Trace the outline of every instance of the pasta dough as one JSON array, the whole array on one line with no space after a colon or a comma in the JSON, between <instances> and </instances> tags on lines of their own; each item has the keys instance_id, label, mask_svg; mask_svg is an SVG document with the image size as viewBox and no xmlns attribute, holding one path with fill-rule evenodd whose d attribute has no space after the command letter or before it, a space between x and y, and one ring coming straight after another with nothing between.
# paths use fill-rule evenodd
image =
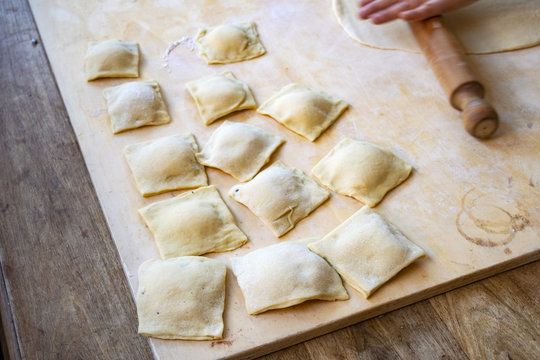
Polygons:
<instances>
[{"instance_id":1,"label":"pasta dough","mask_svg":"<svg viewBox=\"0 0 540 360\"><path fill-rule=\"evenodd\" d=\"M200 54L208 64L220 64L238 62L254 58L263 55L266 51L259 39L255 23L251 22L246 23L224 24L219 26L200 29L195 39Z\"/></svg>"},{"instance_id":2,"label":"pasta dough","mask_svg":"<svg viewBox=\"0 0 540 360\"><path fill-rule=\"evenodd\" d=\"M367 298L378 288L411 263L425 255L423 250L411 242L396 228L366 206L365 206L320 240L309 244L308 248L327 260L347 282Z\"/></svg>"},{"instance_id":3,"label":"pasta dough","mask_svg":"<svg viewBox=\"0 0 540 360\"><path fill-rule=\"evenodd\" d=\"M520 49L540 44L540 27L537 22L540 17L540 3L535 0L479 0L471 5L443 15L445 22L463 45L468 54L483 54ZM374 25L369 22L358 18L358 0L334 0L334 11L339 21L349 35L364 45L384 49L420 52L420 49L407 23L399 20L381 25Z\"/></svg>"},{"instance_id":4,"label":"pasta dough","mask_svg":"<svg viewBox=\"0 0 540 360\"><path fill-rule=\"evenodd\" d=\"M346 138L333 148L312 170L313 175L324 185L338 193L350 196L372 207L376 206L382 199L386 193L404 181L412 171L412 167L389 151L377 145L366 142Z\"/></svg>"},{"instance_id":5,"label":"pasta dough","mask_svg":"<svg viewBox=\"0 0 540 360\"><path fill-rule=\"evenodd\" d=\"M116 134L128 130L137 128L148 125L162 125L170 122L170 118L163 100L158 83L154 81L146 81L144 82L129 82L118 86L106 88L103 92L107 102L107 107L110 118L113 131Z\"/></svg>"},{"instance_id":6,"label":"pasta dough","mask_svg":"<svg viewBox=\"0 0 540 360\"><path fill-rule=\"evenodd\" d=\"M217 189L211 185L187 192L172 198L154 203L138 211L153 234L162 258L166 259L173 257L191 255L201 255L207 253L233 250L245 244L247 238L235 224L232 215L220 196Z\"/></svg>"},{"instance_id":7,"label":"pasta dough","mask_svg":"<svg viewBox=\"0 0 540 360\"><path fill-rule=\"evenodd\" d=\"M212 135L209 141L201 153L197 154L200 162L205 165L217 168L230 174L240 181L246 181L251 179L269 160L271 155L285 140L280 137L269 133L257 127L247 124L225 121Z\"/></svg>"},{"instance_id":8,"label":"pasta dough","mask_svg":"<svg viewBox=\"0 0 540 360\"><path fill-rule=\"evenodd\" d=\"M245 109L253 109L257 106L255 100L249 88L244 82L237 80L231 72L227 71L220 74L212 75L193 81L187 83L186 86L191 95L195 100L198 110L206 125L210 124L222 117L233 112Z\"/></svg>"},{"instance_id":9,"label":"pasta dough","mask_svg":"<svg viewBox=\"0 0 540 360\"><path fill-rule=\"evenodd\" d=\"M349 298L340 277L325 260L307 249L306 245L293 242L285 242L256 250L242 257L231 259L232 270L236 277L244 297L248 313L254 315L273 309L286 308L312 299L329 300L345 300Z\"/></svg>"},{"instance_id":10,"label":"pasta dough","mask_svg":"<svg viewBox=\"0 0 540 360\"><path fill-rule=\"evenodd\" d=\"M95 42L89 43L88 50L86 57L86 76L88 81L100 78L117 77L138 77L139 54L137 42L128 42L117 40L107 40L107 41L96 43Z\"/></svg>"},{"instance_id":11,"label":"pasta dough","mask_svg":"<svg viewBox=\"0 0 540 360\"><path fill-rule=\"evenodd\" d=\"M226 286L226 266L221 261L202 257L187 256L165 260L148 260L141 265L138 272L139 284L137 295L137 310L139 322L139 334L165 339L204 340L215 339L221 339L223 332L223 316Z\"/></svg>"},{"instance_id":12,"label":"pasta dough","mask_svg":"<svg viewBox=\"0 0 540 360\"><path fill-rule=\"evenodd\" d=\"M278 161L260 173L247 183L234 185L230 190L229 196L248 207L256 215L279 237L293 229L297 222L306 217L329 197L329 192L317 184L314 180L307 176L300 170L288 167Z\"/></svg>"},{"instance_id":13,"label":"pasta dough","mask_svg":"<svg viewBox=\"0 0 540 360\"><path fill-rule=\"evenodd\" d=\"M319 137L321 133L337 120L338 117L345 111L348 106L346 102L322 92L313 90L303 85L294 83L288 85L283 88L276 94L259 107L258 112L264 115L268 115L293 131L312 141Z\"/></svg>"},{"instance_id":14,"label":"pasta dough","mask_svg":"<svg viewBox=\"0 0 540 360\"><path fill-rule=\"evenodd\" d=\"M174 135L127 146L124 151L126 158L134 176L137 187L143 196L149 196L173 190L200 187L208 184L207 178L204 167L197 160L195 154L199 150L193 134L189 134L185 136Z\"/></svg>"}]
</instances>

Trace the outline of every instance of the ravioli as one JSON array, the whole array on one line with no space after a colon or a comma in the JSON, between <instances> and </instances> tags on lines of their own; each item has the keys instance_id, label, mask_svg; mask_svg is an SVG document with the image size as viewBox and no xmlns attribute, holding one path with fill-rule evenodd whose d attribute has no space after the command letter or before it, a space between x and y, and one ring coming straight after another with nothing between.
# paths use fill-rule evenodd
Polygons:
<instances>
[{"instance_id":1,"label":"ravioli","mask_svg":"<svg viewBox=\"0 0 540 360\"><path fill-rule=\"evenodd\" d=\"M286 86L260 106L257 111L261 114L270 116L288 128L311 141L315 141L327 128L335 122L338 118L347 108L348 104L344 101L320 91L313 90L301 84L294 83Z\"/></svg>"},{"instance_id":2,"label":"ravioli","mask_svg":"<svg viewBox=\"0 0 540 360\"><path fill-rule=\"evenodd\" d=\"M113 131L116 134L128 130L150 125L162 125L170 122L170 118L163 100L161 94L159 86L156 81L146 81L142 82L129 82L118 86L106 88L103 92L107 102L107 107Z\"/></svg>"},{"instance_id":3,"label":"ravioli","mask_svg":"<svg viewBox=\"0 0 540 360\"><path fill-rule=\"evenodd\" d=\"M412 167L389 151L377 145L362 141L346 138L337 145L322 159L315 166L312 170L312 174L324 185L330 189L339 193L350 196L372 207L376 206L389 191L406 180L412 171Z\"/></svg>"},{"instance_id":4,"label":"ravioli","mask_svg":"<svg viewBox=\"0 0 540 360\"><path fill-rule=\"evenodd\" d=\"M185 136L174 135L127 146L124 150L126 158L134 176L137 187L143 196L149 196L173 190L195 188L207 185L208 182L204 167L198 162L195 155L199 150L193 134L189 134Z\"/></svg>"},{"instance_id":5,"label":"ravioli","mask_svg":"<svg viewBox=\"0 0 540 360\"><path fill-rule=\"evenodd\" d=\"M404 268L418 259L425 256L424 251L405 237L396 227L386 221L367 206L365 206L320 240L308 244L308 248L327 260L344 279L348 283L367 298L377 289Z\"/></svg>"},{"instance_id":6,"label":"ravioli","mask_svg":"<svg viewBox=\"0 0 540 360\"><path fill-rule=\"evenodd\" d=\"M118 40L108 40L103 42L93 42L89 43L86 59L86 66L85 66L87 81L95 80L99 78L122 77L138 77L139 53L137 42L129 42Z\"/></svg>"},{"instance_id":7,"label":"ravioli","mask_svg":"<svg viewBox=\"0 0 540 360\"><path fill-rule=\"evenodd\" d=\"M256 215L279 237L292 230L299 221L307 216L324 202L330 195L328 191L323 188L299 169L290 168L278 161L260 173L247 183L234 185L229 192L230 197L246 206Z\"/></svg>"},{"instance_id":8,"label":"ravioli","mask_svg":"<svg viewBox=\"0 0 540 360\"><path fill-rule=\"evenodd\" d=\"M283 138L269 133L257 127L242 123L225 121L211 136L203 151L197 154L198 159L202 164L219 169L233 176L238 180L243 182L249 180L255 176L258 172L269 160L273 152L284 142Z\"/></svg>"},{"instance_id":9,"label":"ravioli","mask_svg":"<svg viewBox=\"0 0 540 360\"><path fill-rule=\"evenodd\" d=\"M256 108L256 102L248 86L243 82L238 80L231 72L227 71L219 74L208 76L187 83L186 86L191 95L195 100L198 110L206 125L209 125L218 119L233 112L246 109L252 109Z\"/></svg>"},{"instance_id":10,"label":"ravioli","mask_svg":"<svg viewBox=\"0 0 540 360\"><path fill-rule=\"evenodd\" d=\"M174 257L192 255L201 255L207 253L233 250L245 244L247 237L235 224L233 217L226 205L221 198L215 186L212 185L186 192L172 198L153 203L139 210L139 212L153 235L162 258L166 259Z\"/></svg>"},{"instance_id":11,"label":"ravioli","mask_svg":"<svg viewBox=\"0 0 540 360\"><path fill-rule=\"evenodd\" d=\"M254 58L263 55L266 51L263 45L261 44L255 23L251 22L246 23L226 24L200 29L195 39L201 57L209 64L221 64L238 62Z\"/></svg>"},{"instance_id":12,"label":"ravioli","mask_svg":"<svg viewBox=\"0 0 540 360\"><path fill-rule=\"evenodd\" d=\"M256 250L242 257L231 259L232 270L237 279L238 283L243 294L248 313L252 315L261 313L269 310L289 307L312 299L327 300L345 300L349 298L340 277L326 261L308 249L304 244L293 242L284 242Z\"/></svg>"},{"instance_id":13,"label":"ravioli","mask_svg":"<svg viewBox=\"0 0 540 360\"><path fill-rule=\"evenodd\" d=\"M137 311L139 322L138 332L142 335L165 339L202 340L221 339L224 327L223 320L226 286L226 266L221 261L202 257L188 256L162 260L153 259L145 262L140 266L138 271L139 285L137 296Z\"/></svg>"}]
</instances>

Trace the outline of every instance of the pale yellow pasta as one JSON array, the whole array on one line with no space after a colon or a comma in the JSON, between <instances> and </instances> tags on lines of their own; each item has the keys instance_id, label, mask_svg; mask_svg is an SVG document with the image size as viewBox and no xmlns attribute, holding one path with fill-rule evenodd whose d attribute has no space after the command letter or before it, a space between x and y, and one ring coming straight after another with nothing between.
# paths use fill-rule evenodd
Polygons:
<instances>
[{"instance_id":1,"label":"pale yellow pasta","mask_svg":"<svg viewBox=\"0 0 540 360\"><path fill-rule=\"evenodd\" d=\"M150 125L162 125L170 122L170 118L163 100L158 83L154 81L146 81L142 82L130 82L117 86L104 89L104 95L107 102L107 108L111 123L112 129L115 134L128 130Z\"/></svg>"},{"instance_id":2,"label":"pale yellow pasta","mask_svg":"<svg viewBox=\"0 0 540 360\"><path fill-rule=\"evenodd\" d=\"M313 175L324 185L330 189L339 193L350 196L372 207L376 206L380 202L387 192L400 184L408 177L412 170L410 165L396 156L391 152L378 145L346 138L337 145L322 159L318 162L312 170Z\"/></svg>"},{"instance_id":3,"label":"pale yellow pasta","mask_svg":"<svg viewBox=\"0 0 540 360\"><path fill-rule=\"evenodd\" d=\"M257 111L262 114L270 116L288 128L311 141L315 141L327 128L335 122L348 106L346 102L323 92L319 91L313 90L303 85L294 83L286 86L260 106Z\"/></svg>"},{"instance_id":4,"label":"pale yellow pasta","mask_svg":"<svg viewBox=\"0 0 540 360\"><path fill-rule=\"evenodd\" d=\"M197 155L201 163L208 166L217 168L230 174L240 181L246 181L251 179L269 160L272 153L285 141L281 137L269 133L257 127L242 123L225 121L212 135L203 150Z\"/></svg>"},{"instance_id":5,"label":"pale yellow pasta","mask_svg":"<svg viewBox=\"0 0 540 360\"><path fill-rule=\"evenodd\" d=\"M367 298L382 285L411 263L426 255L422 249L410 241L394 226L386 221L367 206L365 206L320 240L308 244L308 248L327 260L345 280L349 284Z\"/></svg>"},{"instance_id":6,"label":"pale yellow pasta","mask_svg":"<svg viewBox=\"0 0 540 360\"><path fill-rule=\"evenodd\" d=\"M259 38L255 23L251 22L245 23L225 24L214 27L204 28L200 30L196 36L195 40L200 54L208 64L218 64L238 62L254 58L263 55L266 51Z\"/></svg>"},{"instance_id":7,"label":"pale yellow pasta","mask_svg":"<svg viewBox=\"0 0 540 360\"><path fill-rule=\"evenodd\" d=\"M89 43L85 66L87 81L89 81L100 78L119 77L138 77L139 53L137 43L117 40L109 40L102 42L95 42Z\"/></svg>"},{"instance_id":8,"label":"pale yellow pasta","mask_svg":"<svg viewBox=\"0 0 540 360\"><path fill-rule=\"evenodd\" d=\"M204 167L198 161L195 154L199 151L193 134L189 134L185 136L175 135L161 138L136 144L128 145L124 150L126 158L134 176L137 187L143 196L149 196L173 190L195 188L207 185L208 182Z\"/></svg>"},{"instance_id":9,"label":"pale yellow pasta","mask_svg":"<svg viewBox=\"0 0 540 360\"><path fill-rule=\"evenodd\" d=\"M223 335L223 316L226 287L226 265L217 260L201 257L187 256L163 260L150 259L141 265L138 272L139 286L137 293L137 311L139 323L138 332L143 335L165 339L202 340L221 339Z\"/></svg>"},{"instance_id":10,"label":"pale yellow pasta","mask_svg":"<svg viewBox=\"0 0 540 360\"><path fill-rule=\"evenodd\" d=\"M294 242L284 242L255 250L244 256L231 259L232 270L236 277L244 298L248 314L258 314L269 310L289 307L312 299L327 300L345 300L349 298L340 277L326 261L314 253L308 250L305 244Z\"/></svg>"},{"instance_id":11,"label":"pale yellow pasta","mask_svg":"<svg viewBox=\"0 0 540 360\"><path fill-rule=\"evenodd\" d=\"M324 202L329 197L330 193L319 185L311 178L298 169L291 168L278 161L260 173L247 183L234 185L229 192L229 196L248 207L256 215L279 237L292 230L299 221L307 216Z\"/></svg>"},{"instance_id":12,"label":"pale yellow pasta","mask_svg":"<svg viewBox=\"0 0 540 360\"><path fill-rule=\"evenodd\" d=\"M187 83L186 86L196 103L198 110L206 125L208 125L222 117L233 112L246 109L253 109L257 106L255 100L247 84L239 80L230 72L227 71L222 73L208 76Z\"/></svg>"},{"instance_id":13,"label":"pale yellow pasta","mask_svg":"<svg viewBox=\"0 0 540 360\"><path fill-rule=\"evenodd\" d=\"M246 235L235 225L233 217L226 205L221 198L215 186L211 185L186 192L172 198L153 203L138 211L153 234L162 259L191 255L201 255L207 253L233 250L243 245L247 240Z\"/></svg>"}]
</instances>

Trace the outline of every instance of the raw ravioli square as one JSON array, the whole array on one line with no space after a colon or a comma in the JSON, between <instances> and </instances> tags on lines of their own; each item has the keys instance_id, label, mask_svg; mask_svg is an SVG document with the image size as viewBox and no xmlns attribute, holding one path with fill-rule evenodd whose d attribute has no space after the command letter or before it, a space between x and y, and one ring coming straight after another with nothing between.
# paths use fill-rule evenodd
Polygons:
<instances>
[{"instance_id":1,"label":"raw ravioli square","mask_svg":"<svg viewBox=\"0 0 540 360\"><path fill-rule=\"evenodd\" d=\"M377 145L362 141L346 138L333 148L312 170L312 174L324 185L330 189L339 193L350 196L372 207L376 206L382 199L386 193L406 180L412 171L412 167L389 151Z\"/></svg>"},{"instance_id":2,"label":"raw ravioli square","mask_svg":"<svg viewBox=\"0 0 540 360\"><path fill-rule=\"evenodd\" d=\"M254 58L264 54L266 51L259 39L255 23L251 22L246 23L224 24L214 27L204 28L200 30L196 36L195 40L200 54L208 64L220 64L238 62Z\"/></svg>"},{"instance_id":3,"label":"raw ravioli square","mask_svg":"<svg viewBox=\"0 0 540 360\"><path fill-rule=\"evenodd\" d=\"M245 234L235 225L233 217L226 205L221 198L216 187L211 185L184 193L172 198L156 202L138 211L153 234L162 258L166 259L173 257L192 255L201 255L206 253L227 251L235 249L243 245L247 240Z\"/></svg>"},{"instance_id":4,"label":"raw ravioli square","mask_svg":"<svg viewBox=\"0 0 540 360\"><path fill-rule=\"evenodd\" d=\"M228 71L218 74L204 77L187 83L186 86L191 95L195 100L198 110L206 125L210 124L222 117L233 112L246 109L252 109L256 108L256 102L247 84L239 80L230 72Z\"/></svg>"},{"instance_id":5,"label":"raw ravioli square","mask_svg":"<svg viewBox=\"0 0 540 360\"><path fill-rule=\"evenodd\" d=\"M109 40L101 42L93 42L89 43L85 66L87 81L89 81L100 78L119 77L138 77L139 53L137 43L118 40Z\"/></svg>"},{"instance_id":6,"label":"raw ravioli square","mask_svg":"<svg viewBox=\"0 0 540 360\"><path fill-rule=\"evenodd\" d=\"M238 180L243 182L249 180L254 177L257 173L269 160L272 154L285 140L280 137L269 133L262 129L251 125L235 122L225 121L211 136L208 142L202 151L197 156L200 162L204 165L217 168L233 176Z\"/></svg>"},{"instance_id":7,"label":"raw ravioli square","mask_svg":"<svg viewBox=\"0 0 540 360\"><path fill-rule=\"evenodd\" d=\"M246 206L256 215L279 237L293 229L297 222L306 217L329 197L329 192L320 186L311 178L307 176L299 169L290 168L278 161L260 173L247 183L234 185L229 192L230 197Z\"/></svg>"},{"instance_id":8,"label":"raw ravioli square","mask_svg":"<svg viewBox=\"0 0 540 360\"><path fill-rule=\"evenodd\" d=\"M133 174L138 188L143 196L149 196L174 190L200 187L208 184L207 178L204 167L199 163L195 155L199 150L193 134L189 134L185 136L174 135L127 146L124 150L125 155Z\"/></svg>"},{"instance_id":9,"label":"raw ravioli square","mask_svg":"<svg viewBox=\"0 0 540 360\"><path fill-rule=\"evenodd\" d=\"M159 86L156 81L146 81L142 82L129 82L118 86L106 88L103 92L107 102L107 107L110 118L113 131L116 134L128 130L137 128L148 125L162 125L170 122L170 118L163 100L161 94Z\"/></svg>"},{"instance_id":10,"label":"raw ravioli square","mask_svg":"<svg viewBox=\"0 0 540 360\"><path fill-rule=\"evenodd\" d=\"M257 111L262 114L270 116L288 128L311 141L315 141L347 108L348 104L344 101L320 91L313 90L303 85L294 83L288 85L283 88L276 94L259 107Z\"/></svg>"},{"instance_id":11,"label":"raw ravioli square","mask_svg":"<svg viewBox=\"0 0 540 360\"><path fill-rule=\"evenodd\" d=\"M394 226L386 221L366 205L335 229L318 241L308 244L308 248L327 260L345 280L349 284L367 298L378 288L411 263L426 255L422 249L410 241Z\"/></svg>"},{"instance_id":12,"label":"raw ravioli square","mask_svg":"<svg viewBox=\"0 0 540 360\"><path fill-rule=\"evenodd\" d=\"M340 278L333 268L323 259L308 249L305 244L294 242L284 242L256 250L244 256L231 259L232 269L243 294L248 313L254 315L273 309L286 308L312 299L327 300L345 300L349 298Z\"/></svg>"},{"instance_id":13,"label":"raw ravioli square","mask_svg":"<svg viewBox=\"0 0 540 360\"><path fill-rule=\"evenodd\" d=\"M188 256L162 260L151 259L141 264L138 271L139 285L137 296L137 310L139 322L138 332L143 335L165 339L204 340L221 339L224 326L223 319L226 285L226 266L221 261L202 257Z\"/></svg>"}]
</instances>

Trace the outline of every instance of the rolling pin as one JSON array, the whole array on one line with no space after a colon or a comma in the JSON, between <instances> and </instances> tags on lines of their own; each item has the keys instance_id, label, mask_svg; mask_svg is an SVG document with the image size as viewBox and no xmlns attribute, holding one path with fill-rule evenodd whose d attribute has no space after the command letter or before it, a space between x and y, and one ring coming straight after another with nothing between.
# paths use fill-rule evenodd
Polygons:
<instances>
[{"instance_id":1,"label":"rolling pin","mask_svg":"<svg viewBox=\"0 0 540 360\"><path fill-rule=\"evenodd\" d=\"M441 16L436 16L425 20L409 23L414 35L438 80L448 97L451 105L462 113L462 119L465 129L472 135L478 138L487 138L493 134L498 127L498 115L494 109L484 98L484 87L477 79L466 59L460 43L450 30L445 25Z\"/></svg>"}]
</instances>

